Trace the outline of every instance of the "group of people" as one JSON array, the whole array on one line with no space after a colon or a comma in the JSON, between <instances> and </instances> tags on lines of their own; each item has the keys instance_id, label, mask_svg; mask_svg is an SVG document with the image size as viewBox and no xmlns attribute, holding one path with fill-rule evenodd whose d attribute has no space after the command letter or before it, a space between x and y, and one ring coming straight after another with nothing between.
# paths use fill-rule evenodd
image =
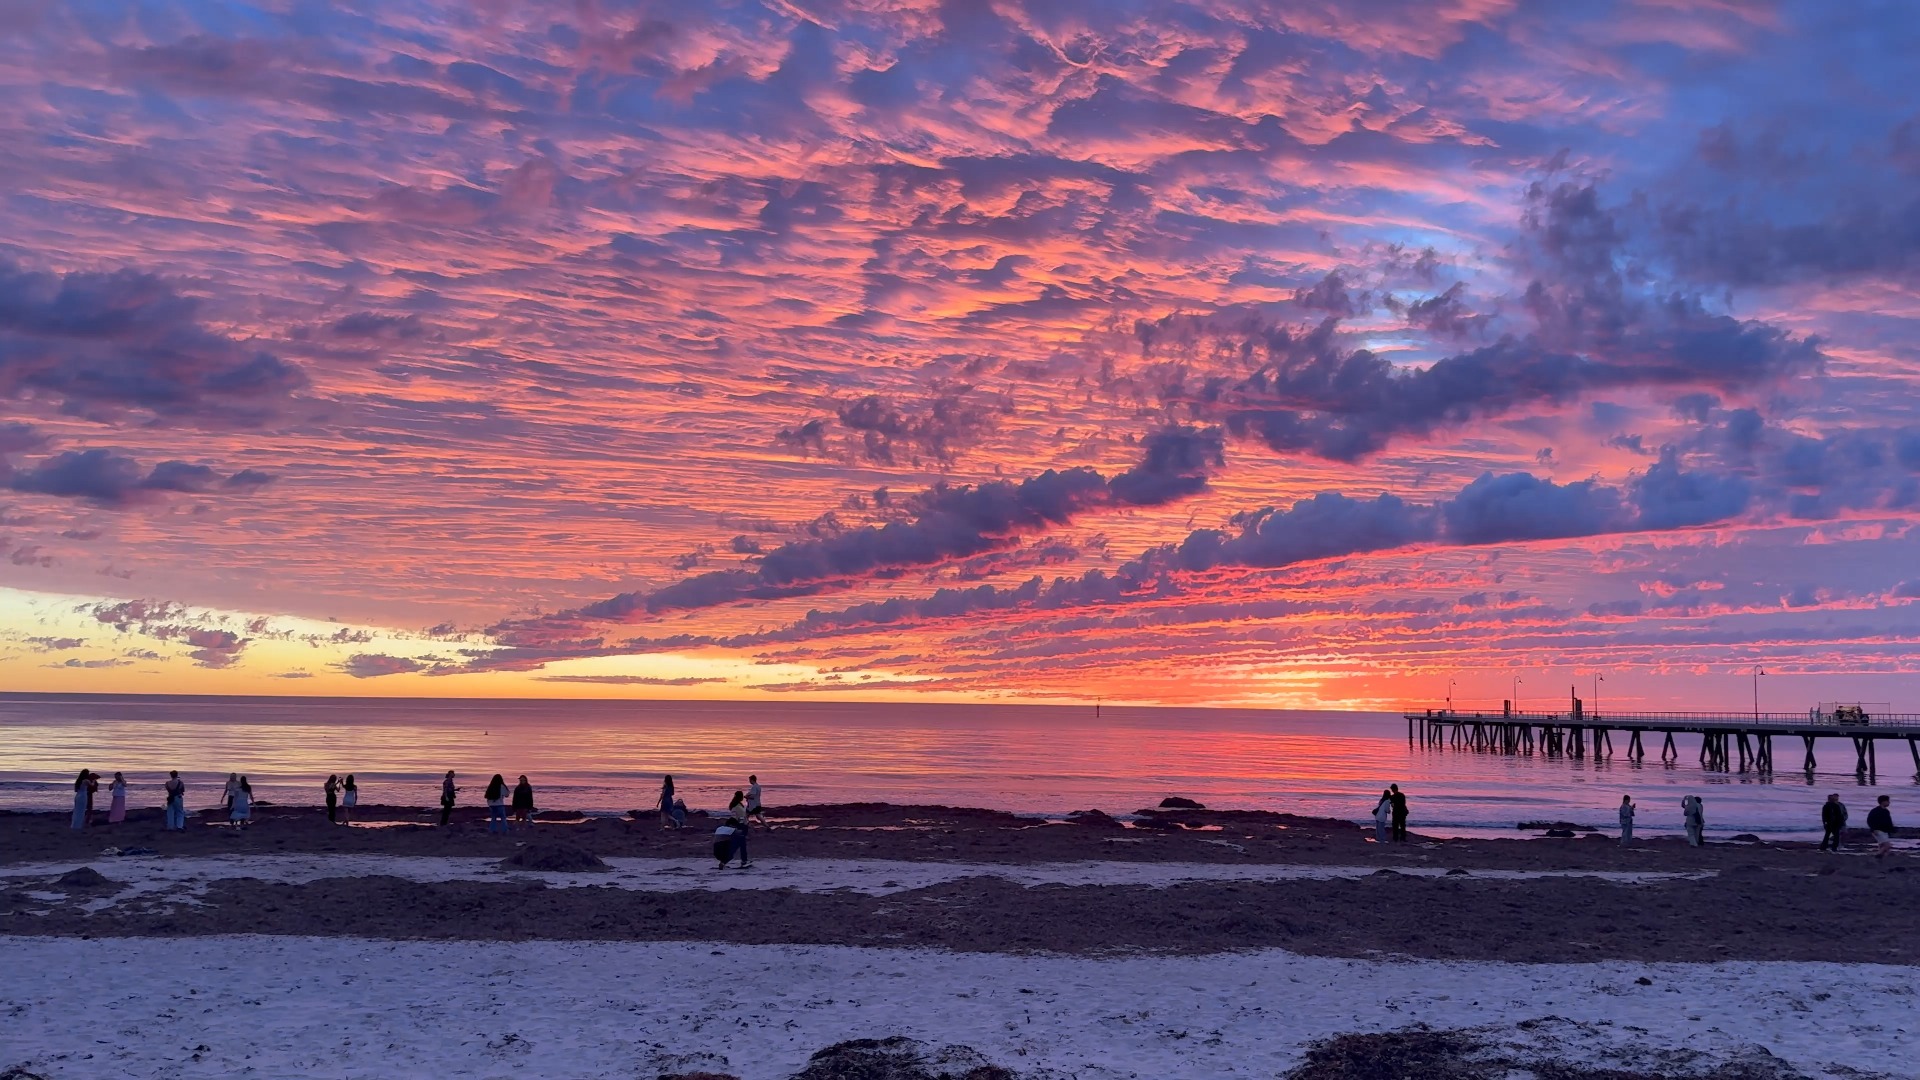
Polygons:
<instances>
[{"instance_id":1,"label":"group of people","mask_svg":"<svg viewBox=\"0 0 1920 1080\"><path fill-rule=\"evenodd\" d=\"M252 818L253 790L246 776L231 772L223 789L223 809L233 827L244 828ZM95 825L95 798L100 785L100 774L83 768L75 779L71 829L84 829ZM187 787L177 770L170 770L164 786L164 830L179 832L186 830L185 798ZM109 802L105 824L117 824L124 821L127 813L128 784L122 772L115 772L109 786Z\"/></svg>"},{"instance_id":2,"label":"group of people","mask_svg":"<svg viewBox=\"0 0 1920 1080\"><path fill-rule=\"evenodd\" d=\"M358 803L358 787L355 775L349 772L343 780L338 774L330 774L322 787L329 823L351 825L353 812Z\"/></svg>"},{"instance_id":3,"label":"group of people","mask_svg":"<svg viewBox=\"0 0 1920 1080\"><path fill-rule=\"evenodd\" d=\"M1841 839L1850 814L1835 792L1829 795L1821 810L1823 834L1819 850L1834 853L1840 851ZM1892 838L1895 831L1890 808L1890 796L1879 795L1867 818L1867 827L1876 846L1876 858L1884 858L1892 852Z\"/></svg>"},{"instance_id":4,"label":"group of people","mask_svg":"<svg viewBox=\"0 0 1920 1080\"><path fill-rule=\"evenodd\" d=\"M531 827L535 811L534 790L526 774L519 775L516 783L510 789L502 774L494 774L486 785L483 796L488 808L488 831L502 833L510 832L509 807L514 822ZM460 788L456 784L456 771L447 769L442 781L440 826L449 826Z\"/></svg>"},{"instance_id":5,"label":"group of people","mask_svg":"<svg viewBox=\"0 0 1920 1080\"><path fill-rule=\"evenodd\" d=\"M74 782L74 796L71 829L83 829L95 825L95 800L100 784L100 775L83 767ZM123 822L127 809L127 784L122 773L116 771L109 786L110 802L106 822L110 824Z\"/></svg>"},{"instance_id":6,"label":"group of people","mask_svg":"<svg viewBox=\"0 0 1920 1080\"><path fill-rule=\"evenodd\" d=\"M725 868L737 857L741 869L752 866L747 846L751 822L767 827L763 799L763 790L756 774L748 776L748 787L735 791L728 807L726 819L716 828L713 850L717 868ZM689 811L683 799L677 796L673 776L669 774L664 776L657 804L662 826L676 829L685 827Z\"/></svg>"},{"instance_id":7,"label":"group of people","mask_svg":"<svg viewBox=\"0 0 1920 1080\"><path fill-rule=\"evenodd\" d=\"M1407 841L1408 799L1396 784L1391 784L1382 793L1372 812L1375 829L1375 838L1377 842L1403 842Z\"/></svg>"},{"instance_id":8,"label":"group of people","mask_svg":"<svg viewBox=\"0 0 1920 1080\"><path fill-rule=\"evenodd\" d=\"M1407 838L1408 800L1396 784L1391 784L1381 794L1372 811L1376 843L1405 842ZM1849 814L1838 794L1830 794L1822 807L1823 838L1819 850L1838 853ZM1868 816L1867 825L1876 848L1876 856L1883 858L1892 852L1892 840L1895 830L1891 815L1889 795L1880 795ZM1705 823L1704 801L1700 796L1689 794L1681 799L1684 830L1688 844L1694 847L1703 847ZM1638 809L1631 796L1623 795L1618 809L1619 843L1624 846L1633 842L1634 824Z\"/></svg>"}]
</instances>

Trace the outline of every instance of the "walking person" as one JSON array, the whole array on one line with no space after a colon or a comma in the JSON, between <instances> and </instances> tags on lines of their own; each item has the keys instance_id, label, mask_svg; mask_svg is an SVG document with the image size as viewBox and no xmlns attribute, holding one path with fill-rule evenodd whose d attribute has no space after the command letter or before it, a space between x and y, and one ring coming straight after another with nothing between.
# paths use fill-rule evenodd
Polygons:
<instances>
[{"instance_id":1,"label":"walking person","mask_svg":"<svg viewBox=\"0 0 1920 1080\"><path fill-rule=\"evenodd\" d=\"M110 804L108 816L108 824L116 824L124 822L127 811L127 793L128 785L121 772L116 771L110 787Z\"/></svg>"},{"instance_id":2,"label":"walking person","mask_svg":"<svg viewBox=\"0 0 1920 1080\"><path fill-rule=\"evenodd\" d=\"M357 804L358 793L356 780L354 774L347 774L342 786L342 809L341 824L350 825L353 811Z\"/></svg>"},{"instance_id":3,"label":"walking person","mask_svg":"<svg viewBox=\"0 0 1920 1080\"><path fill-rule=\"evenodd\" d=\"M1392 838L1395 843L1406 842L1408 838L1406 827L1408 816L1408 799L1395 783L1389 786L1391 808L1391 820Z\"/></svg>"},{"instance_id":4,"label":"walking person","mask_svg":"<svg viewBox=\"0 0 1920 1080\"><path fill-rule=\"evenodd\" d=\"M532 825L532 816L535 811L534 790L527 777L524 774L520 775L512 793L512 807L515 820L528 826Z\"/></svg>"},{"instance_id":5,"label":"walking person","mask_svg":"<svg viewBox=\"0 0 1920 1080\"><path fill-rule=\"evenodd\" d=\"M74 784L74 794L71 824L70 828L78 830L86 828L90 824L89 817L90 797L87 790L91 774L88 769L82 768L78 774Z\"/></svg>"},{"instance_id":6,"label":"walking person","mask_svg":"<svg viewBox=\"0 0 1920 1080\"><path fill-rule=\"evenodd\" d=\"M165 829L169 831L185 831L185 818L184 799L186 787L177 770L171 770L165 786Z\"/></svg>"},{"instance_id":7,"label":"walking person","mask_svg":"<svg viewBox=\"0 0 1920 1080\"><path fill-rule=\"evenodd\" d=\"M502 774L494 774L483 793L488 807L488 822L487 831L505 833L510 831L507 816L507 802L508 790Z\"/></svg>"},{"instance_id":8,"label":"walking person","mask_svg":"<svg viewBox=\"0 0 1920 1080\"><path fill-rule=\"evenodd\" d=\"M1895 830L1890 811L1890 796L1882 795L1878 797L1876 806L1868 812L1867 824L1873 839L1877 846L1876 858L1883 858L1892 853L1892 840Z\"/></svg>"},{"instance_id":9,"label":"walking person","mask_svg":"<svg viewBox=\"0 0 1920 1080\"><path fill-rule=\"evenodd\" d=\"M1636 809L1630 797L1623 795L1618 814L1620 829L1620 845L1625 846L1632 841L1633 833L1633 825Z\"/></svg>"},{"instance_id":10,"label":"walking person","mask_svg":"<svg viewBox=\"0 0 1920 1080\"><path fill-rule=\"evenodd\" d=\"M1371 813L1374 824L1375 843L1384 844L1388 842L1392 808L1392 792L1384 788Z\"/></svg>"},{"instance_id":11,"label":"walking person","mask_svg":"<svg viewBox=\"0 0 1920 1080\"><path fill-rule=\"evenodd\" d=\"M664 778L658 803L661 817L661 825L673 828L672 813L673 806L675 799L675 788L672 774L666 774Z\"/></svg>"},{"instance_id":12,"label":"walking person","mask_svg":"<svg viewBox=\"0 0 1920 1080\"><path fill-rule=\"evenodd\" d=\"M339 778L337 774L330 774L324 785L324 797L329 823L338 824L338 818Z\"/></svg>"},{"instance_id":13,"label":"walking person","mask_svg":"<svg viewBox=\"0 0 1920 1080\"><path fill-rule=\"evenodd\" d=\"M1701 847L1704 843L1704 804L1702 799L1695 795L1687 795L1682 800L1683 815L1687 841L1691 847Z\"/></svg>"},{"instance_id":14,"label":"walking person","mask_svg":"<svg viewBox=\"0 0 1920 1080\"><path fill-rule=\"evenodd\" d=\"M1823 837L1818 850L1839 853L1842 837L1848 818L1848 811L1837 793L1831 793L1821 807L1821 818L1823 829Z\"/></svg>"},{"instance_id":15,"label":"walking person","mask_svg":"<svg viewBox=\"0 0 1920 1080\"><path fill-rule=\"evenodd\" d=\"M454 770L448 770L444 776L441 793L441 810L440 825L444 827L449 825L458 789L455 785L455 774Z\"/></svg>"},{"instance_id":16,"label":"walking person","mask_svg":"<svg viewBox=\"0 0 1920 1080\"><path fill-rule=\"evenodd\" d=\"M746 793L746 809L747 819L758 822L761 826L765 827L765 814L762 799L762 788L756 775L749 775L749 786Z\"/></svg>"},{"instance_id":17,"label":"walking person","mask_svg":"<svg viewBox=\"0 0 1920 1080\"><path fill-rule=\"evenodd\" d=\"M240 777L237 773L230 773L223 790L223 809L230 817Z\"/></svg>"},{"instance_id":18,"label":"walking person","mask_svg":"<svg viewBox=\"0 0 1920 1080\"><path fill-rule=\"evenodd\" d=\"M237 775L232 801L229 808L229 824L242 830L250 824L253 797L249 781L244 775Z\"/></svg>"}]
</instances>

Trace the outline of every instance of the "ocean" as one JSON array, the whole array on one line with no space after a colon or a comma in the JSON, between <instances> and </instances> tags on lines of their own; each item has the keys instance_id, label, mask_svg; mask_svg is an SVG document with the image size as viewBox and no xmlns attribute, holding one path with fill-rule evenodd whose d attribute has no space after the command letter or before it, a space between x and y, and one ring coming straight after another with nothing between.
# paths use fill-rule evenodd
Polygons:
<instances>
[{"instance_id":1,"label":"ocean","mask_svg":"<svg viewBox=\"0 0 1920 1080\"><path fill-rule=\"evenodd\" d=\"M1181 708L1087 707L899 703L551 701L0 695L0 808L65 811L78 769L126 773L135 806L158 805L167 769L182 770L192 807L213 805L228 771L247 774L258 799L317 806L328 773L355 773L364 804L436 805L441 772L454 768L470 806L493 773L530 776L541 807L611 815L654 806L662 774L671 773L690 808L720 809L757 772L775 815L782 804L859 801L964 805L1051 816L1091 807L1122 815L1178 794L1221 809L1262 809L1364 821L1384 785L1397 782L1409 795L1414 829L1440 835L1516 836L1523 820L1563 820L1612 830L1621 794L1640 802L1638 833L1678 833L1680 798L1692 792L1705 798L1710 833L1818 837L1818 802L1838 791L1861 822L1874 794L1893 793L1897 819L1918 785L1901 761L1871 785L1849 773L1705 773L1696 762L1697 742L1683 742L1679 763L1513 756L1411 745L1399 715ZM1834 764L1850 764L1837 745L1826 752Z\"/></svg>"}]
</instances>

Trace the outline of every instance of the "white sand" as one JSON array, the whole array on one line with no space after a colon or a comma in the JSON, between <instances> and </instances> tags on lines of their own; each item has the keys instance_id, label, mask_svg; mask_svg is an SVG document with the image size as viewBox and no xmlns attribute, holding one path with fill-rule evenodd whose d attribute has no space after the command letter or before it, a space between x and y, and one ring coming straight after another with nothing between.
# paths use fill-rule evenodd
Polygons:
<instances>
[{"instance_id":1,"label":"white sand","mask_svg":"<svg viewBox=\"0 0 1920 1080\"><path fill-rule=\"evenodd\" d=\"M1867 965L1729 963L1712 965L1381 962L1298 957L1276 951L1192 958L1080 959L809 946L725 946L696 943L416 943L343 939L236 937L169 940L6 938L7 979L0 980L0 1069L15 1063L55 1078L515 1076L629 1079L706 1066L754 1080L788 1077L815 1051L843 1039L904 1034L938 1044L963 1043L1016 1070L1056 1069L1079 1079L1273 1077L1298 1062L1303 1042L1320 1036L1425 1023L1445 1028L1563 1017L1530 1037L1576 1060L1685 1048L1727 1056L1757 1045L1818 1076L1833 1064L1911 1077L1920 1018L1914 969Z\"/></svg>"},{"instance_id":2,"label":"white sand","mask_svg":"<svg viewBox=\"0 0 1920 1080\"><path fill-rule=\"evenodd\" d=\"M751 870L715 870L710 860L609 858L610 872L556 873L500 869L496 858L315 854L296 854L112 858L0 867L0 885L11 879L46 879L85 865L134 888L86 905L94 911L138 897L194 900L212 880L243 878L298 884L323 878L383 875L425 882L537 879L553 887L605 886L644 891L680 891L791 888L807 892L851 891L868 895L884 895L972 877L993 877L1024 885L1131 885L1163 888L1186 881L1254 882L1367 877L1380 871L1378 866L1147 863L1093 861L1020 865L837 859L762 859ZM1472 878L1526 880L1550 877L1588 877L1632 884L1712 875L1705 873L1473 870ZM1445 875L1445 866L1394 867L1396 873L1423 876Z\"/></svg>"}]
</instances>

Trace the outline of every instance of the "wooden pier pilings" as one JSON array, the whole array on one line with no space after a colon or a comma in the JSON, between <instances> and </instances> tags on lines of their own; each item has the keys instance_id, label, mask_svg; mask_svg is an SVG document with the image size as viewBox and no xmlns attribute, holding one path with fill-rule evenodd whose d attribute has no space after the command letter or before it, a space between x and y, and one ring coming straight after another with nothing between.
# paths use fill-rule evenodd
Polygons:
<instances>
[{"instance_id":1,"label":"wooden pier pilings","mask_svg":"<svg viewBox=\"0 0 1920 1080\"><path fill-rule=\"evenodd\" d=\"M1577 698L1568 714L1518 712L1508 702L1497 714L1444 709L1405 713L1409 741L1419 745L1508 754L1536 754L1577 759L1614 757L1614 732L1625 734L1624 757L1634 763L1645 760L1648 734L1662 735L1658 758L1665 764L1679 761L1676 733L1700 736L1699 765L1709 771L1769 774L1775 771L1774 739L1798 736L1804 744L1803 771L1810 773L1818 768L1817 748L1821 739L1845 739L1852 745L1854 772L1866 776L1878 775L1877 744L1887 741L1906 741L1916 775L1920 777L1920 713L1875 717L1867 722L1839 722L1819 715L1787 714L1628 713L1602 715L1586 713Z\"/></svg>"}]
</instances>

